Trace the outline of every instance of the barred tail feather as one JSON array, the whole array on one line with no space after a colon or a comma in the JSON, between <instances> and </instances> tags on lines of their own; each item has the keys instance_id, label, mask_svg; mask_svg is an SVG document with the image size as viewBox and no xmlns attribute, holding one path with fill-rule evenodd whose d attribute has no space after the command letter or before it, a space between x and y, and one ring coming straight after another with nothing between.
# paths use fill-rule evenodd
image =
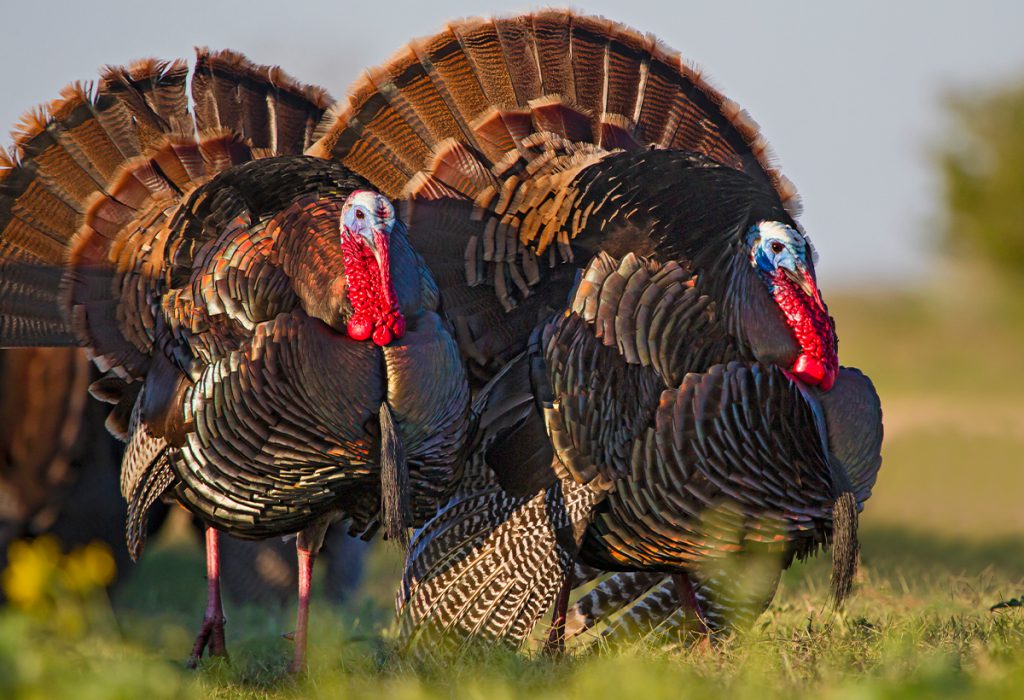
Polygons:
<instances>
[{"instance_id":1,"label":"barred tail feather","mask_svg":"<svg viewBox=\"0 0 1024 700\"><path fill-rule=\"evenodd\" d=\"M314 154L337 158L395 198L417 173L436 179L484 207L496 204L491 182L469 177L469 190L431 167L457 142L469 148L475 162L464 161L462 174L491 170L496 173L529 150L528 137L539 132L609 150L622 147L641 148L647 145L700 152L772 183L788 206L796 207L795 191L772 165L767 145L750 116L711 86L701 72L651 37L610 21L560 10L546 10L521 16L453 22L436 35L414 41L398 51L389 63L368 72L351 88L349 101L335 108L319 127Z\"/></svg>"},{"instance_id":2,"label":"barred tail feather","mask_svg":"<svg viewBox=\"0 0 1024 700\"><path fill-rule=\"evenodd\" d=\"M312 143L315 128L333 100L324 89L297 82L278 67L254 64L241 54L230 51L212 51L204 47L198 49L192 84L192 93L197 131L201 133L222 130L239 135L249 143L258 157L303 153Z\"/></svg>"},{"instance_id":3,"label":"barred tail feather","mask_svg":"<svg viewBox=\"0 0 1024 700\"><path fill-rule=\"evenodd\" d=\"M521 357L519 362L509 364L479 395L474 407L479 420L472 452L464 475L449 503L415 533L408 551L404 576L397 598L402 644L425 653L440 646L461 645L476 640L520 645L530 635L538 619L549 608L562 584L575 567L573 529L586 518L598 495L589 488L566 479L517 497L504 490L487 460L487 451L500 440L515 440L516 429L534 413L533 397L519 387L526 364Z\"/></svg>"},{"instance_id":4,"label":"barred tail feather","mask_svg":"<svg viewBox=\"0 0 1024 700\"><path fill-rule=\"evenodd\" d=\"M455 495L446 508L417 531L412 544L399 597L400 633L405 645L425 650L435 643L464 643L469 640L499 641L519 646L528 637L541 615L549 609L561 585L574 566L571 550L562 543L564 529L571 528L571 521L592 505L594 493L570 481L558 483L532 498L511 498L492 480L487 485ZM442 547L432 546L435 538L446 542Z\"/></svg>"}]
</instances>

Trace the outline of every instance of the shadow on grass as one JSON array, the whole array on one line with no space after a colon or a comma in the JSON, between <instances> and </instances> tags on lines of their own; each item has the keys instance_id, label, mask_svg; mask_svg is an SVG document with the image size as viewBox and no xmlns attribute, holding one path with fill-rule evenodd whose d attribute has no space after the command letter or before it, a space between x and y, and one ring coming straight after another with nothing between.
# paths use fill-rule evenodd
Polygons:
<instances>
[{"instance_id":1,"label":"shadow on grass","mask_svg":"<svg viewBox=\"0 0 1024 700\"><path fill-rule=\"evenodd\" d=\"M886 526L866 528L861 533L862 562L881 577L898 573L972 577L990 575L1012 581L1024 579L1024 533L1017 537L1005 536L981 540L934 535L903 528Z\"/></svg>"},{"instance_id":2,"label":"shadow on grass","mask_svg":"<svg viewBox=\"0 0 1024 700\"><path fill-rule=\"evenodd\" d=\"M864 593L873 590L883 595L910 596L916 600L956 601L971 608L986 611L992 605L1024 593L1024 537L999 537L983 540L942 536L895 526L872 526L861 529L861 586ZM804 564L792 567L784 576L785 588L798 595L809 594L812 599L824 600L827 595L831 564L829 554L824 551Z\"/></svg>"}]
</instances>

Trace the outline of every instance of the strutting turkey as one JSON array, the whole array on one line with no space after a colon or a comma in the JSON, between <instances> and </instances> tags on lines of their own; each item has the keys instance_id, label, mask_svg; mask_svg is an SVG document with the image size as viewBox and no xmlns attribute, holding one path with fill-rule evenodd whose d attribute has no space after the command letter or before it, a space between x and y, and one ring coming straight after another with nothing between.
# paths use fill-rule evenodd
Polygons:
<instances>
[{"instance_id":1,"label":"strutting turkey","mask_svg":"<svg viewBox=\"0 0 1024 700\"><path fill-rule=\"evenodd\" d=\"M146 511L161 496L172 496L207 523L208 605L192 657L224 651L217 545L217 529L250 539L298 532L299 608L293 669L303 667L311 567L328 523L347 516L368 536L382 522L389 536L402 540L408 526L431 515L459 477L469 420L469 388L456 344L438 313L438 290L388 200L339 163L303 156L328 100L323 91L298 84L275 68L257 66L236 54L199 51L191 83L194 116L187 108L185 63L148 61L106 71L97 87L73 84L49 107L29 114L17 130L15 147L0 176L0 346L83 345L106 375L90 387L94 395L115 404L107 424L128 442L121 473L122 493L129 503L128 544L134 556L142 546Z\"/></svg>"},{"instance_id":2,"label":"strutting turkey","mask_svg":"<svg viewBox=\"0 0 1024 700\"><path fill-rule=\"evenodd\" d=\"M835 600L847 594L857 561L856 521L880 466L881 412L873 387L857 370L839 369L834 323L817 288L812 247L796 221L796 191L769 163L766 143L749 117L658 41L608 21L559 10L502 19L462 21L400 50L390 63L365 74L310 152L340 161L388 195L402 200L411 240L431 268L474 378L494 381L477 397L480 425L466 475L449 504L414 536L399 601L403 637L413 642L432 630L520 642L557 596L551 642L558 646L577 561L602 569L672 575L682 603L706 627L722 624L735 597L722 564L728 553L774 552L781 560L751 604L756 614L772 598L779 569L831 542ZM584 266L583 277L566 303L572 280Z\"/></svg>"}]
</instances>

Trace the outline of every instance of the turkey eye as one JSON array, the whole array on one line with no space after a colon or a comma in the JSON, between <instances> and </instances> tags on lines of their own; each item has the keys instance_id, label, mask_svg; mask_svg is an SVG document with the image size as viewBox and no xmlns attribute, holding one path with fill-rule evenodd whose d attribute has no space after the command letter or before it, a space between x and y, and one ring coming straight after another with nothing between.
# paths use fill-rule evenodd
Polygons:
<instances>
[{"instance_id":1,"label":"turkey eye","mask_svg":"<svg viewBox=\"0 0 1024 700\"><path fill-rule=\"evenodd\" d=\"M361 220L365 218L365 213L361 210L357 210L355 214L356 218Z\"/></svg>"},{"instance_id":2,"label":"turkey eye","mask_svg":"<svg viewBox=\"0 0 1024 700\"><path fill-rule=\"evenodd\" d=\"M781 242L777 241L773 241L770 246L773 253L778 254L782 252L785 247Z\"/></svg>"}]
</instances>

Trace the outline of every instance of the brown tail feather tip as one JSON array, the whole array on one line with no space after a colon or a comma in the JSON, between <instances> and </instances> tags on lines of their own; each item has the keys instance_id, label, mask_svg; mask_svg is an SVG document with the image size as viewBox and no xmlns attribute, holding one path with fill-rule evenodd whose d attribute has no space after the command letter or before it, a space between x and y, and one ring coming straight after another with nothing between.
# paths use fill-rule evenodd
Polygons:
<instances>
[{"instance_id":1,"label":"brown tail feather tip","mask_svg":"<svg viewBox=\"0 0 1024 700\"><path fill-rule=\"evenodd\" d=\"M48 105L37 105L26 111L19 119L10 132L16 152L20 155L25 146L34 138L45 131L52 122Z\"/></svg>"},{"instance_id":2,"label":"brown tail feather tip","mask_svg":"<svg viewBox=\"0 0 1024 700\"><path fill-rule=\"evenodd\" d=\"M423 98L404 77L413 63L441 84L441 98L454 119L472 127L477 143L492 164L501 164L501 153L515 150L481 102L507 110L532 105L533 128L543 129L558 123L578 141L594 141L605 148L626 148L654 144L664 147L692 147L693 129L680 128L682 103L696 101L698 114L705 111L715 124L713 141L727 153L734 147L728 134L734 134L757 165L744 158L736 167L757 167L774 186L788 211L799 214L799 201L794 187L777 171L771 151L753 119L734 102L725 97L700 70L652 36L611 21L566 10L542 10L531 14L451 22L438 34L411 41L384 64L359 77L349 91L348 99L331 109L315 130L310 155L341 158L348 166L398 194L413 172L430 166L422 160L420 139L409 139L409 145L396 135L409 132L405 127L393 132L375 125L368 134L365 127L383 114L403 122L419 135L451 136L426 126L422 117L402 111L392 92L410 99ZM381 163L397 153L411 159L412 172L382 174ZM614 73L628 84L611 87L587 84L590 69ZM577 44L587 47L593 67L583 69L572 52ZM565 124L563 116L576 117L566 109L578 109L590 117L577 125L575 117ZM562 98L560 105L533 104L557 94ZM582 128L588 120L596 133L586 137ZM506 75L498 75L502 70L494 55L505 60ZM603 53L606 66L594 61L595 52ZM477 74L478 80L469 80L461 71ZM645 75L661 76L649 86Z\"/></svg>"},{"instance_id":3,"label":"brown tail feather tip","mask_svg":"<svg viewBox=\"0 0 1024 700\"><path fill-rule=\"evenodd\" d=\"M266 80L276 89L294 94L308 100L316 106L322 109L328 108L334 102L329 93L321 87L300 82L278 66L265 65L254 63L243 54L229 49L212 50L208 47L195 47L197 70L205 66L228 71L260 81Z\"/></svg>"},{"instance_id":4,"label":"brown tail feather tip","mask_svg":"<svg viewBox=\"0 0 1024 700\"><path fill-rule=\"evenodd\" d=\"M841 609L852 588L858 565L859 553L859 543L857 538L858 520L857 503L853 493L845 490L835 501L833 506L832 565L831 587L833 604L836 609Z\"/></svg>"},{"instance_id":5,"label":"brown tail feather tip","mask_svg":"<svg viewBox=\"0 0 1024 700\"><path fill-rule=\"evenodd\" d=\"M105 88L109 88L113 85L152 80L159 82L175 77L184 78L188 71L188 63L183 59L163 60L150 57L137 60L126 66L107 65L101 72L101 82Z\"/></svg>"}]
</instances>

